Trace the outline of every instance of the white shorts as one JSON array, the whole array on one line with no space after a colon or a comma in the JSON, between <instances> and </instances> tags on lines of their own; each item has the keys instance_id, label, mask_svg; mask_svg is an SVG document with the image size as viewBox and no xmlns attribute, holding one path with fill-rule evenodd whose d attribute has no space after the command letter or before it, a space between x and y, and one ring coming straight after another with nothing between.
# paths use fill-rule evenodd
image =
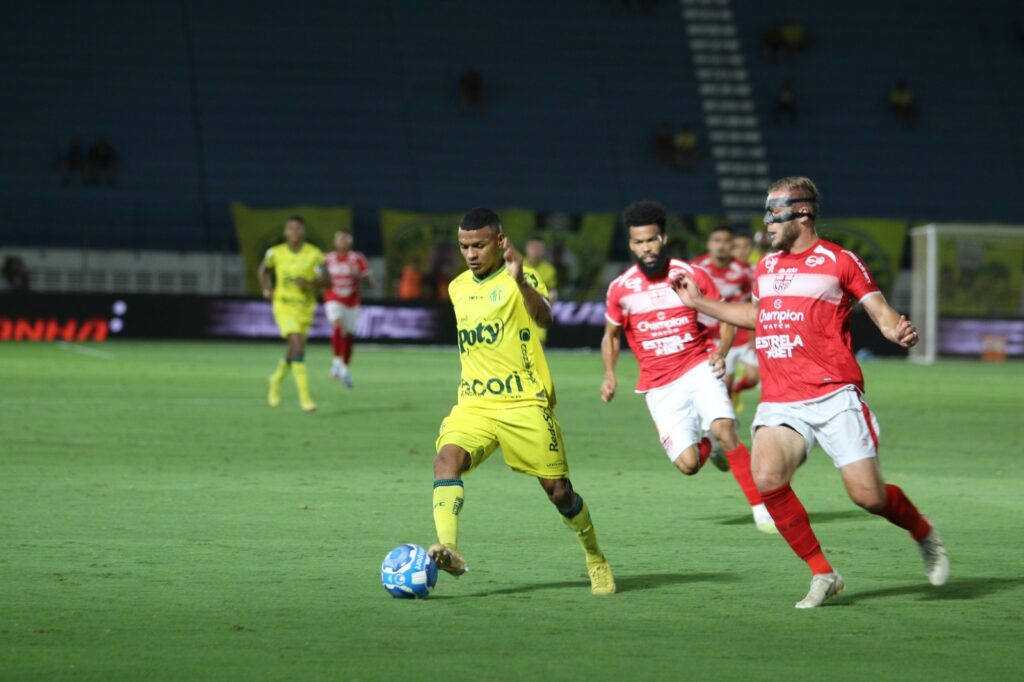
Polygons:
<instances>
[{"instance_id":1,"label":"white shorts","mask_svg":"<svg viewBox=\"0 0 1024 682\"><path fill-rule=\"evenodd\" d=\"M706 362L702 362L671 383L648 391L645 395L648 408L657 429L659 438L667 456L673 461L689 446L699 442L702 433L708 429L713 421L720 418L735 420L735 414L724 383L721 379L715 377L711 366Z\"/></svg>"},{"instance_id":2,"label":"white shorts","mask_svg":"<svg viewBox=\"0 0 1024 682\"><path fill-rule=\"evenodd\" d=\"M325 314L327 319L332 325L340 321L347 334L356 334L360 306L349 307L344 305L338 301L331 300L324 303Z\"/></svg>"},{"instance_id":3,"label":"white shorts","mask_svg":"<svg viewBox=\"0 0 1024 682\"><path fill-rule=\"evenodd\" d=\"M727 354L725 361L726 371L725 369L726 376L734 375L737 362L747 365L756 367L758 363L756 351L753 347L747 344L744 344L738 347L732 347Z\"/></svg>"},{"instance_id":4,"label":"white shorts","mask_svg":"<svg viewBox=\"0 0 1024 682\"><path fill-rule=\"evenodd\" d=\"M760 426L789 426L804 438L806 445L805 454L809 454L815 443L819 443L838 469L856 461L877 456L880 429L878 422L856 387L849 385L831 394L808 402L776 403L759 403L751 429L753 434Z\"/></svg>"}]
</instances>

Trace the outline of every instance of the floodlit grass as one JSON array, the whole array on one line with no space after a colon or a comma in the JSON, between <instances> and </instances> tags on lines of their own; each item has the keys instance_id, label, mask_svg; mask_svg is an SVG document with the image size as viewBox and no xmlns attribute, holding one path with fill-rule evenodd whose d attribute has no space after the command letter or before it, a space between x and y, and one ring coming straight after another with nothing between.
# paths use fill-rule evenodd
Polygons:
<instances>
[{"instance_id":1,"label":"floodlit grass","mask_svg":"<svg viewBox=\"0 0 1024 682\"><path fill-rule=\"evenodd\" d=\"M611 406L599 402L600 360L596 354L550 353L575 487L586 497L621 591L611 598L591 597L581 552L534 480L507 470L498 454L467 479L460 543L472 571L458 581L442 574L432 598L418 603L390 598L379 584L379 562L399 542L432 543L434 536L430 507L434 438L455 397L458 360L454 350L356 349L353 392L327 379L328 351L317 345L307 355L318 414L300 412L290 378L278 409L265 406L265 380L280 353L278 345L219 343L118 343L95 346L3 345L0 355L0 678L54 680L271 679L606 680L658 679L915 680L1020 679L1024 627L1023 365L948 362L927 368L888 360L865 364L869 401L881 420L883 469L940 527L952 556L953 578L943 589L927 585L915 547L904 532L853 507L825 454L816 450L794 481L827 553L847 581L847 593L825 608L799 613L792 605L805 593L810 575L782 540L757 533L733 478L710 467L693 479L679 475L662 454L642 400L628 392L636 364L627 355L620 364L621 394Z\"/></svg>"}]
</instances>

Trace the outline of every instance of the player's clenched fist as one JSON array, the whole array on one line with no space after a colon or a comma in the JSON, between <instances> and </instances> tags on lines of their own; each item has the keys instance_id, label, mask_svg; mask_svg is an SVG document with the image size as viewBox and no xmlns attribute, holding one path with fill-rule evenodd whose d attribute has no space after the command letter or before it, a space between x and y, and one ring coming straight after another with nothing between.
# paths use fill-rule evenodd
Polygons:
<instances>
[{"instance_id":1,"label":"player's clenched fist","mask_svg":"<svg viewBox=\"0 0 1024 682\"><path fill-rule=\"evenodd\" d=\"M919 335L914 325L907 319L905 315L901 315L895 328L893 340L898 344L906 348L914 346L919 340Z\"/></svg>"}]
</instances>

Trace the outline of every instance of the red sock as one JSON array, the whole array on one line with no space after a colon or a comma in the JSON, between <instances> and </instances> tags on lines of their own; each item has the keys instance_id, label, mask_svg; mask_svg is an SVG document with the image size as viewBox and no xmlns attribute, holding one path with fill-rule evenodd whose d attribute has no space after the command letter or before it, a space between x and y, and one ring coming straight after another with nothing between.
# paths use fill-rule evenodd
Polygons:
<instances>
[{"instance_id":1,"label":"red sock","mask_svg":"<svg viewBox=\"0 0 1024 682\"><path fill-rule=\"evenodd\" d=\"M333 353L336 358L340 358L343 353L343 337L342 330L338 327L334 325L332 333L331 342Z\"/></svg>"},{"instance_id":2,"label":"red sock","mask_svg":"<svg viewBox=\"0 0 1024 682\"><path fill-rule=\"evenodd\" d=\"M752 388L758 385L760 379L743 376L732 384L732 393L735 394Z\"/></svg>"},{"instance_id":3,"label":"red sock","mask_svg":"<svg viewBox=\"0 0 1024 682\"><path fill-rule=\"evenodd\" d=\"M346 334L344 337L343 354L343 362L347 365L349 365L354 345L354 336L350 334Z\"/></svg>"},{"instance_id":4,"label":"red sock","mask_svg":"<svg viewBox=\"0 0 1024 682\"><path fill-rule=\"evenodd\" d=\"M761 495L763 502L774 520L777 529L797 555L807 563L813 574L830 573L833 569L821 550L820 544L810 526L806 510L788 484L769 491L764 491Z\"/></svg>"},{"instance_id":5,"label":"red sock","mask_svg":"<svg viewBox=\"0 0 1024 682\"><path fill-rule=\"evenodd\" d=\"M710 440L706 437L703 437L698 444L698 452L699 458L698 469L703 467L710 455L712 448Z\"/></svg>"},{"instance_id":6,"label":"red sock","mask_svg":"<svg viewBox=\"0 0 1024 682\"><path fill-rule=\"evenodd\" d=\"M750 455L746 446L741 442L734 450L724 453L729 463L732 474L752 507L762 503L761 497L752 478L750 470Z\"/></svg>"},{"instance_id":7,"label":"red sock","mask_svg":"<svg viewBox=\"0 0 1024 682\"><path fill-rule=\"evenodd\" d=\"M931 525L918 511L915 506L906 496L899 486L887 484L886 489L887 495L885 505L879 514L895 525L908 530L915 541L921 542L931 532Z\"/></svg>"}]
</instances>

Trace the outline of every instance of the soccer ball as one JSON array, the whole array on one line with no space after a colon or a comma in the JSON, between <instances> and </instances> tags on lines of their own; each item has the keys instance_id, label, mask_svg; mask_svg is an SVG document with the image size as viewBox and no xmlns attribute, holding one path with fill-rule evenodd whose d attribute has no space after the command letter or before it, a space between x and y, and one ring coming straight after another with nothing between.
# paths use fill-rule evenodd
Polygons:
<instances>
[{"instance_id":1,"label":"soccer ball","mask_svg":"<svg viewBox=\"0 0 1024 682\"><path fill-rule=\"evenodd\" d=\"M381 567L381 578L385 590L395 598L426 598L436 584L437 576L437 566L425 549L413 544L403 544L392 550L385 558Z\"/></svg>"}]
</instances>

